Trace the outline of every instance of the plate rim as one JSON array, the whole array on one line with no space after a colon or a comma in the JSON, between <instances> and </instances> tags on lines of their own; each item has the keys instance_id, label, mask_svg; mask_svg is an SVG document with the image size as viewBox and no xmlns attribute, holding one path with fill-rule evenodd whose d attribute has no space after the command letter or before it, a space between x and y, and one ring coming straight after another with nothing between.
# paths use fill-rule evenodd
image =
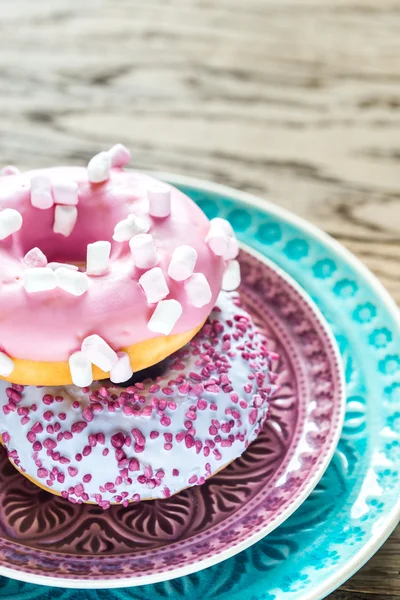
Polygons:
<instances>
[{"instance_id":1,"label":"plate rim","mask_svg":"<svg viewBox=\"0 0 400 600\"><path fill-rule=\"evenodd\" d=\"M152 170L149 174L169 182L174 185L181 184L204 189L231 197L263 211L267 208L269 214L282 218L287 222L306 231L313 237L327 245L338 255L354 268L371 286L375 294L379 296L393 319L400 322L400 309L390 294L379 280L362 261L333 237L309 221L285 208L275 204L270 200L232 187L189 176L172 174L165 172ZM320 600L335 590L357 572L379 549L389 537L400 522L400 497L385 518L383 525L378 532L373 533L369 542L348 561L346 567L327 577L325 581L309 592L307 600Z\"/></svg>"},{"instance_id":2,"label":"plate rim","mask_svg":"<svg viewBox=\"0 0 400 600\"><path fill-rule=\"evenodd\" d=\"M341 356L338 346L331 329L325 318L316 304L305 290L293 278L274 262L256 250L246 244L240 243L241 248L246 252L264 264L276 273L298 293L302 299L310 308L330 342L337 367L338 398L337 415L337 423L329 449L319 467L313 474L305 487L293 503L274 521L241 542L211 557L158 574L135 577L112 579L83 580L79 578L67 578L47 576L20 571L10 567L0 566L0 575L35 584L73 589L114 589L126 587L135 587L162 582L192 574L220 563L232 557L258 542L278 527L295 512L313 491L325 472L335 452L342 430L346 409L346 388ZM154 176L176 183L185 183L204 188L206 183L215 189L216 184L179 176L158 173ZM220 186L226 194L238 196L233 189ZM261 206L264 201L260 200Z\"/></svg>"}]
</instances>

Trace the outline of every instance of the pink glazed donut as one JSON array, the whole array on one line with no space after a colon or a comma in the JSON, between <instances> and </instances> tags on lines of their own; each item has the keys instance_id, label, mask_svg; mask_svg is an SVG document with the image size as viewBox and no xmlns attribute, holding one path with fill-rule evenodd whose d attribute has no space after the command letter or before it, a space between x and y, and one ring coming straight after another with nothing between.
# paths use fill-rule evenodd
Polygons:
<instances>
[{"instance_id":1,"label":"pink glazed donut","mask_svg":"<svg viewBox=\"0 0 400 600\"><path fill-rule=\"evenodd\" d=\"M11 463L37 485L74 503L94 502L106 509L113 503L126 505L131 501L168 497L187 487L200 484L242 454L259 432L268 414L269 400L276 388L275 375L270 369L274 355L267 351L266 340L257 330L250 316L241 308L236 294L222 292L214 309L202 329L189 343L167 359L164 373L154 379L145 379L125 389L108 383L95 383L83 389L75 386L33 387L0 382L1 435Z\"/></svg>"},{"instance_id":2,"label":"pink glazed donut","mask_svg":"<svg viewBox=\"0 0 400 600\"><path fill-rule=\"evenodd\" d=\"M212 309L222 286L228 290L235 289L240 279L237 260L238 246L229 222L219 219L209 220L193 201L180 191L145 174L122 170L131 155L124 146L118 145L95 156L86 167L57 167L20 173L14 168L5 168L0 179L0 378L21 385L64 385L73 383L81 387L89 386L93 380L109 378L118 383L129 379L132 373L159 362L187 343L199 330Z\"/></svg>"}]
</instances>

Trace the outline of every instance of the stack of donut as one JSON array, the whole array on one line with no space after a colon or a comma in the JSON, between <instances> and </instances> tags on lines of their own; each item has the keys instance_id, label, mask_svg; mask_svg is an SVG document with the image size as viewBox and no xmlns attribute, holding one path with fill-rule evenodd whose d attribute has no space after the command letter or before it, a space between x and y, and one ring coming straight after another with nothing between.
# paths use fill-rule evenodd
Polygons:
<instances>
[{"instance_id":1,"label":"stack of donut","mask_svg":"<svg viewBox=\"0 0 400 600\"><path fill-rule=\"evenodd\" d=\"M249 315L241 308L236 289L240 282L237 242L229 222L218 218L209 221L195 203L182 192L145 174L122 170L131 157L129 151L120 144L93 157L86 168L60 167L20 173L14 166L2 169L0 183L0 434L13 466L39 486L76 503L93 502L105 508L114 503L126 505L131 501L167 497L185 488L201 483L242 454L261 428L268 414L268 401L275 388L266 340L256 329ZM162 363L156 376L147 368Z\"/></svg>"}]
</instances>

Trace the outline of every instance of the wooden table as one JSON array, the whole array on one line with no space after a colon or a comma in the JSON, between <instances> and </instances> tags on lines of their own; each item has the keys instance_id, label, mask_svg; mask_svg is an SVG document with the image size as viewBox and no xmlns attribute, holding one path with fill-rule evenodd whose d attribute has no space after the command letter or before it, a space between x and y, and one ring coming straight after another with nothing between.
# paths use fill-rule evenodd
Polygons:
<instances>
[{"instance_id":1,"label":"wooden table","mask_svg":"<svg viewBox=\"0 0 400 600\"><path fill-rule=\"evenodd\" d=\"M154 168L206 178L267 197L314 222L338 239L368 265L399 303L400 295L400 2L394 0L80 0L2 0L0 24L0 161L15 163L21 168L66 163L85 164L90 156L120 140L132 149L137 168ZM329 597L333 600L393 599L400 597L400 528L377 554L356 576Z\"/></svg>"}]
</instances>

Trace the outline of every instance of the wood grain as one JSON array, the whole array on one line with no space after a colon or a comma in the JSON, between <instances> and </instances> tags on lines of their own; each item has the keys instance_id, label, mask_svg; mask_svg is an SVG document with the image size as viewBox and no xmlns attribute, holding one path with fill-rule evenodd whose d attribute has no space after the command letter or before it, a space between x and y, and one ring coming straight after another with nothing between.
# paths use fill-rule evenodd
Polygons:
<instances>
[{"instance_id":1,"label":"wood grain","mask_svg":"<svg viewBox=\"0 0 400 600\"><path fill-rule=\"evenodd\" d=\"M133 149L135 166L176 172L210 179L261 195L309 219L336 237L370 267L400 303L400 3L393 0L150 0L59 0L55 1L6 0L1 3L0 36L0 156L3 163L15 163L22 168L60 163L84 163L95 153L119 140ZM340 590L330 596L332 600L360 600L400 597L400 534L398 530L373 560Z\"/></svg>"}]
</instances>

